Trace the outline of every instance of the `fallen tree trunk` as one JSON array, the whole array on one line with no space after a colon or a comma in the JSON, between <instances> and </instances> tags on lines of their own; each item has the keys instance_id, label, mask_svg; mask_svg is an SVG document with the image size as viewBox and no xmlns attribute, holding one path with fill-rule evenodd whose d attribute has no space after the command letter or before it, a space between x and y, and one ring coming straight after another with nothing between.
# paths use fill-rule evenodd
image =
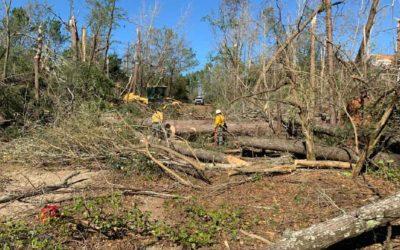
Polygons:
<instances>
[{"instance_id":1,"label":"fallen tree trunk","mask_svg":"<svg viewBox=\"0 0 400 250\"><path fill-rule=\"evenodd\" d=\"M247 137L237 137L237 143L241 146L257 148L276 151L288 152L301 155L306 157L306 149L305 145L302 141L282 139L263 139ZM351 150L342 148L325 146L315 145L315 154L318 159L331 160L349 162L353 162L356 158Z\"/></svg>"},{"instance_id":2,"label":"fallen tree trunk","mask_svg":"<svg viewBox=\"0 0 400 250\"><path fill-rule=\"evenodd\" d=\"M193 134L211 134L214 132L213 121L211 120L191 120L187 121L175 120L170 120L165 123L167 123L174 127L176 135L181 136L185 136ZM248 136L271 134L273 133L267 122L261 121L251 122L253 123L245 122L227 122L229 134L240 135L250 135Z\"/></svg>"},{"instance_id":3,"label":"fallen tree trunk","mask_svg":"<svg viewBox=\"0 0 400 250\"><path fill-rule=\"evenodd\" d=\"M364 206L352 212L312 226L302 230L290 233L268 248L271 249L324 249L345 239L351 238L360 235L365 232L372 230L380 226L383 226L390 222L400 218L400 193L375 203Z\"/></svg>"},{"instance_id":4,"label":"fallen tree trunk","mask_svg":"<svg viewBox=\"0 0 400 250\"><path fill-rule=\"evenodd\" d=\"M249 164L248 163L236 157L222 153L214 151L206 150L202 149L192 148L188 145L182 142L177 141L173 141L173 148L178 152L182 154L187 156L196 158L201 161L206 162L212 162L230 164L245 165Z\"/></svg>"},{"instance_id":5,"label":"fallen tree trunk","mask_svg":"<svg viewBox=\"0 0 400 250\"><path fill-rule=\"evenodd\" d=\"M339 136L340 133L338 132L337 127L333 126L329 124L318 123L313 125L313 131L315 134L324 135L335 136ZM290 119L283 119L283 123L286 127L295 129L299 131L298 133L301 133L301 123L299 119L294 119L296 120Z\"/></svg>"},{"instance_id":6,"label":"fallen tree trunk","mask_svg":"<svg viewBox=\"0 0 400 250\"><path fill-rule=\"evenodd\" d=\"M294 172L297 169L296 166L290 165L283 165L281 166L260 167L239 167L230 171L229 176L231 176L243 174L247 175L250 174L261 174L265 175L280 174L286 174Z\"/></svg>"},{"instance_id":7,"label":"fallen tree trunk","mask_svg":"<svg viewBox=\"0 0 400 250\"><path fill-rule=\"evenodd\" d=\"M355 165L348 162L334 161L320 161L302 160L295 160L294 163L295 166L303 167L316 168L333 168L346 169L350 169Z\"/></svg>"}]
</instances>

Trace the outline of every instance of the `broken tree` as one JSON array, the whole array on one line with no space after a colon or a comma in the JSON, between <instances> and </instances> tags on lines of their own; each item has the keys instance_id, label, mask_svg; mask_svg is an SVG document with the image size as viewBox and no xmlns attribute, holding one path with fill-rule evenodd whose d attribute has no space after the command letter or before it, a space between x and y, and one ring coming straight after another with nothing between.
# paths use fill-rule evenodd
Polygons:
<instances>
[{"instance_id":1,"label":"broken tree","mask_svg":"<svg viewBox=\"0 0 400 250\"><path fill-rule=\"evenodd\" d=\"M269 249L323 249L328 247L343 240L357 236L381 226L385 226L390 222L400 218L400 193L375 203L364 206L354 211L332 219L327 221L296 232L289 233L276 243L269 247Z\"/></svg>"},{"instance_id":2,"label":"broken tree","mask_svg":"<svg viewBox=\"0 0 400 250\"><path fill-rule=\"evenodd\" d=\"M240 146L256 148L275 151L287 152L304 156L306 155L306 147L304 142L296 140L276 139L265 139L246 137L238 137L237 142ZM341 161L347 162L352 161L356 158L353 152L349 149L334 147L315 145L315 154L316 158L321 159Z\"/></svg>"}]
</instances>

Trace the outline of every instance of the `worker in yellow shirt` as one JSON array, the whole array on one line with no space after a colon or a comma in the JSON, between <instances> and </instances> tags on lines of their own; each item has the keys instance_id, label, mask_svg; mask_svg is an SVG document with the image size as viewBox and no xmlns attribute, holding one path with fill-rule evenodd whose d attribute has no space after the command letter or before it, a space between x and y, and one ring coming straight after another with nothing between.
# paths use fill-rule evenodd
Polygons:
<instances>
[{"instance_id":1,"label":"worker in yellow shirt","mask_svg":"<svg viewBox=\"0 0 400 250\"><path fill-rule=\"evenodd\" d=\"M214 138L215 144L219 146L224 144L224 131L228 130L225 122L225 118L220 109L216 109L216 114L214 122Z\"/></svg>"},{"instance_id":2,"label":"worker in yellow shirt","mask_svg":"<svg viewBox=\"0 0 400 250\"><path fill-rule=\"evenodd\" d=\"M158 109L157 108L154 114L153 114L151 119L152 125L153 135L159 138L163 138L164 131L163 130L164 115L162 111Z\"/></svg>"}]
</instances>

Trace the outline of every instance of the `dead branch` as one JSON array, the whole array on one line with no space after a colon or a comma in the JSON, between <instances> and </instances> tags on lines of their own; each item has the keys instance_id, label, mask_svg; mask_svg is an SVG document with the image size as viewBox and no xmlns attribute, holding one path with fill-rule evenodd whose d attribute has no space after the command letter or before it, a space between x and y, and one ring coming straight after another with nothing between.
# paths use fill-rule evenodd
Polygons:
<instances>
[{"instance_id":1,"label":"dead branch","mask_svg":"<svg viewBox=\"0 0 400 250\"><path fill-rule=\"evenodd\" d=\"M251 238L254 239L258 240L266 244L272 244L272 242L258 235L253 234L241 229L240 231L239 229L239 232L246 236Z\"/></svg>"},{"instance_id":2,"label":"dead branch","mask_svg":"<svg viewBox=\"0 0 400 250\"><path fill-rule=\"evenodd\" d=\"M192 188L196 187L190 182L191 181L185 180L172 170L164 165L161 161L157 160L151 153L149 150L148 145L147 143L146 151L146 155L163 170L174 179L178 181L180 183L185 186L194 187Z\"/></svg>"},{"instance_id":3,"label":"dead branch","mask_svg":"<svg viewBox=\"0 0 400 250\"><path fill-rule=\"evenodd\" d=\"M71 179L76 176L80 174L80 172L75 172L70 175L66 177L63 181L54 185L50 185L42 187L42 188L25 192L21 194L14 194L6 195L2 197L0 197L0 204L2 203L6 203L12 201L18 200L35 196L45 194L47 194L60 189L67 188L73 185L84 181L88 179L81 179L76 181L70 182L68 181Z\"/></svg>"}]
</instances>

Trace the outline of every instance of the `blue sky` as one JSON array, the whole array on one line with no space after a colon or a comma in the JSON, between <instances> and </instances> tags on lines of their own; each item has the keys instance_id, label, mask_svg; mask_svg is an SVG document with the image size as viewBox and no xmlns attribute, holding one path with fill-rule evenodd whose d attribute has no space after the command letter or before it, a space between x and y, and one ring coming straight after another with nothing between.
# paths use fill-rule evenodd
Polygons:
<instances>
[{"instance_id":1,"label":"blue sky","mask_svg":"<svg viewBox=\"0 0 400 250\"><path fill-rule=\"evenodd\" d=\"M179 29L184 35L188 43L195 51L200 62L200 67L207 61L207 57L215 48L216 42L209 24L201 20L205 16L217 12L220 0L123 0L119 0L118 6L124 9L131 20L136 20L144 6L151 8L156 1L159 7L159 13L155 20L155 27L179 27ZM377 24L373 31L371 47L373 53L383 53L388 54L393 53L395 41L396 25L395 17L400 17L400 0L381 0L381 8ZM350 18L344 19L335 24L335 36L338 41L347 39L349 35L354 35L354 32L348 27L357 25L358 16L361 2L369 3L372 0L347 0L345 4L334 10L334 15L350 14ZM126 47L128 42L135 42L135 24L127 22L122 22L120 28L114 32L113 37L115 41L112 50L120 54ZM62 17L67 20L69 16L69 1L65 0L41 1L38 2L46 2L54 7L55 11ZM84 24L87 11L84 4L85 0L75 0L75 11L78 16L79 25ZM288 14L296 12L296 7L295 0L281 0ZM252 6L252 10L257 11L260 5L261 0L251 0ZM25 4L30 0L14 0L14 6L20 6ZM183 26L178 25L184 16L185 21ZM365 23L366 13L360 23ZM394 3L394 9L390 6ZM321 25L324 17L321 17Z\"/></svg>"}]
</instances>

